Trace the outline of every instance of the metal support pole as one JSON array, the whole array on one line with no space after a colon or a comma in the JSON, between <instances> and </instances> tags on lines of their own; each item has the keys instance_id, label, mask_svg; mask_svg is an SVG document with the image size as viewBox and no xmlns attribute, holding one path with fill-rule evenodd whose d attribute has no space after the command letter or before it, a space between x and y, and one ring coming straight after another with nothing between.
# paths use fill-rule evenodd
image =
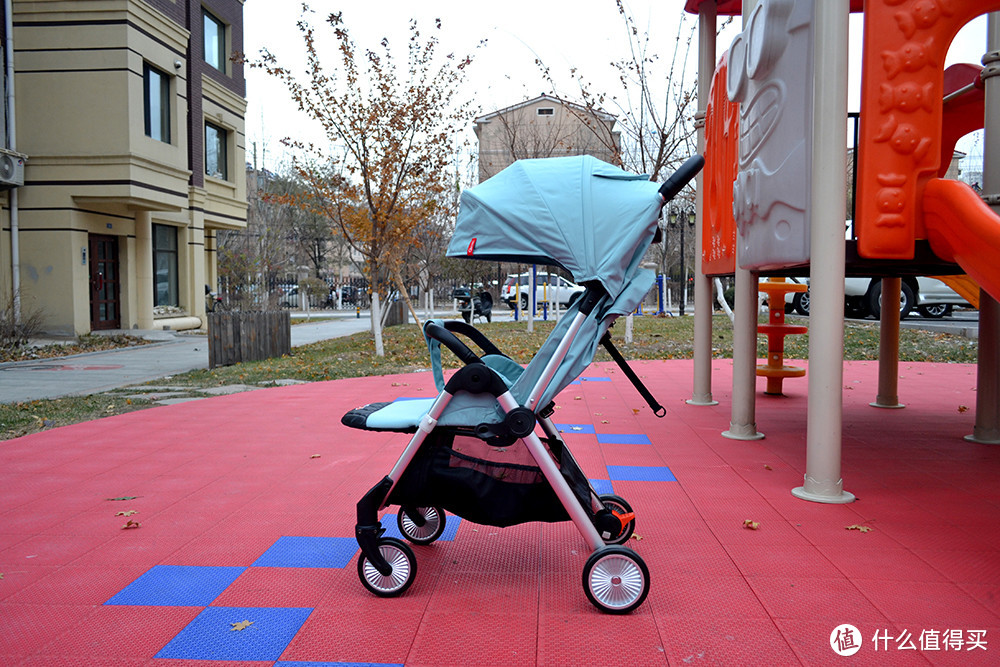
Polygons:
<instances>
[{"instance_id":1,"label":"metal support pole","mask_svg":"<svg viewBox=\"0 0 1000 667\"><path fill-rule=\"evenodd\" d=\"M901 278L896 277L881 279L881 295L879 363L878 386L876 401L869 404L873 407L895 409L900 409L906 407L898 401L898 374L900 319L899 307L892 307L899 304L901 291Z\"/></svg>"},{"instance_id":2,"label":"metal support pole","mask_svg":"<svg viewBox=\"0 0 1000 667\"><path fill-rule=\"evenodd\" d=\"M1000 444L1000 305L985 290L981 290L978 345L976 422L973 433L964 438L969 441L986 444ZM1000 194L1000 11L988 14L987 27L987 53L982 60L984 66L983 77L985 85L984 154L984 193L991 195ZM991 205L994 211L1000 213L1000 205Z\"/></svg>"},{"instance_id":3,"label":"metal support pole","mask_svg":"<svg viewBox=\"0 0 1000 667\"><path fill-rule=\"evenodd\" d=\"M807 423L806 468L803 486L792 489L792 494L801 499L825 503L848 503L856 498L843 489L841 473L843 382L843 334L846 201L843 194L846 190L847 102L849 5L847 0L827 0L815 4L813 51L813 116L811 124L813 151L810 179L811 197L810 214L811 294Z\"/></svg>"},{"instance_id":4,"label":"metal support pole","mask_svg":"<svg viewBox=\"0 0 1000 667\"><path fill-rule=\"evenodd\" d=\"M703 223L705 219L703 190L704 172L700 172L697 178L696 193L694 293L693 387L692 397L686 402L693 405L708 406L719 404L712 398L712 315L713 311L711 278L703 274L701 245L704 232ZM712 0L699 4L699 24L698 111L695 117L697 132L698 152L704 155L706 142L704 127L705 117L716 60L717 6Z\"/></svg>"}]
</instances>

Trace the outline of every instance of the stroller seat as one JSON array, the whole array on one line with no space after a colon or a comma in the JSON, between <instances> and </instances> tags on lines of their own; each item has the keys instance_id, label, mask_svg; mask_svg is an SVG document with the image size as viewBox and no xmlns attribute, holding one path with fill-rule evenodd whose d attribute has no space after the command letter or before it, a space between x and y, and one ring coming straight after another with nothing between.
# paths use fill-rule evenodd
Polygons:
<instances>
[{"instance_id":1,"label":"stroller seat","mask_svg":"<svg viewBox=\"0 0 1000 667\"><path fill-rule=\"evenodd\" d=\"M414 433L423 418L430 410L436 398L422 398L418 399L406 398L388 402L371 403L354 409L345 414L341 421L346 426L363 430ZM523 372L523 368L497 350L483 337L479 343L487 345L486 349L490 352L482 357L481 361L494 371L509 389ZM428 338L434 380L439 393L444 389L445 384L440 352L440 342L432 338ZM463 333L468 333L470 329L462 326ZM446 324L439 320L431 320L442 325ZM451 322L449 326L454 327L457 323Z\"/></svg>"}]
</instances>

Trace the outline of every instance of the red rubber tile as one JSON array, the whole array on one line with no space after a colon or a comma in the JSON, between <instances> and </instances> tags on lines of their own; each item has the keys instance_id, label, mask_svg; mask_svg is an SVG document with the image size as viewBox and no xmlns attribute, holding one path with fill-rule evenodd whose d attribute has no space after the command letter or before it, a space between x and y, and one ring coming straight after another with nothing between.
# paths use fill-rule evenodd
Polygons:
<instances>
[{"instance_id":1,"label":"red rubber tile","mask_svg":"<svg viewBox=\"0 0 1000 667\"><path fill-rule=\"evenodd\" d=\"M483 570L474 572L445 570L438 575L433 594L427 606L427 612L442 613L464 611L473 609L506 614L537 614L539 598L539 576L537 572L511 572L503 570Z\"/></svg>"},{"instance_id":2,"label":"red rubber tile","mask_svg":"<svg viewBox=\"0 0 1000 667\"><path fill-rule=\"evenodd\" d=\"M46 576L7 598L7 602L19 604L86 605L102 605L144 573L149 568L135 565L123 565L111 567L89 567L67 566L55 568Z\"/></svg>"},{"instance_id":3,"label":"red rubber tile","mask_svg":"<svg viewBox=\"0 0 1000 667\"><path fill-rule=\"evenodd\" d=\"M398 600L377 598L369 594L366 604L339 609L315 609L281 656L281 661L338 662L354 662L410 664L407 659L424 612L398 609L393 605Z\"/></svg>"},{"instance_id":4,"label":"red rubber tile","mask_svg":"<svg viewBox=\"0 0 1000 667\"><path fill-rule=\"evenodd\" d=\"M424 615L410 651L405 661L407 665L536 665L538 616L534 614L522 614L512 615L487 613L476 610L452 612L428 612Z\"/></svg>"},{"instance_id":5,"label":"red rubber tile","mask_svg":"<svg viewBox=\"0 0 1000 667\"><path fill-rule=\"evenodd\" d=\"M1000 625L1000 616L975 600L970 598L955 584L949 583L929 582L906 587L907 595L899 595L899 583L874 579L858 579L854 581L867 598L889 619L899 624L921 624L927 627L946 625L965 629Z\"/></svg>"},{"instance_id":6,"label":"red rubber tile","mask_svg":"<svg viewBox=\"0 0 1000 667\"><path fill-rule=\"evenodd\" d=\"M23 540L0 552L0 562L11 569L16 569L23 565L31 566L62 565L70 563L107 543L111 538L106 535L68 536L47 536L38 535Z\"/></svg>"},{"instance_id":7,"label":"red rubber tile","mask_svg":"<svg viewBox=\"0 0 1000 667\"><path fill-rule=\"evenodd\" d=\"M84 656L128 658L144 658L156 653L197 616L201 609L197 607L148 607L100 606L83 620L40 649L39 656Z\"/></svg>"},{"instance_id":8,"label":"red rubber tile","mask_svg":"<svg viewBox=\"0 0 1000 667\"><path fill-rule=\"evenodd\" d=\"M331 582L344 576L343 571L324 568L303 568L249 567L212 602L212 606L237 607L262 607L313 608L319 605L330 592Z\"/></svg>"},{"instance_id":9,"label":"red rubber tile","mask_svg":"<svg viewBox=\"0 0 1000 667\"><path fill-rule=\"evenodd\" d=\"M812 620L827 619L842 623L848 618L860 621L880 621L889 619L868 599L865 591L859 591L854 583L845 578L831 579L805 579L793 577L747 577L748 582L773 619L784 618L796 619L807 618ZM897 582L891 585L898 592L900 588Z\"/></svg>"},{"instance_id":10,"label":"red rubber tile","mask_svg":"<svg viewBox=\"0 0 1000 667\"><path fill-rule=\"evenodd\" d=\"M768 613L744 578L739 576L681 575L654 578L651 572L651 581L655 586L647 599L653 615L659 618L665 616L676 616L692 619L696 618L713 619L722 618L769 619Z\"/></svg>"},{"instance_id":11,"label":"red rubber tile","mask_svg":"<svg viewBox=\"0 0 1000 667\"><path fill-rule=\"evenodd\" d=\"M600 614L592 608L593 613L573 614L541 614L538 619L537 665L563 665L569 667L593 664L628 667L643 665L667 665L666 652L654 619L648 615L613 616ZM607 650L608 647L618 647L618 650Z\"/></svg>"},{"instance_id":12,"label":"red rubber tile","mask_svg":"<svg viewBox=\"0 0 1000 667\"><path fill-rule=\"evenodd\" d=\"M886 665L905 667L926 667L929 663L927 654L922 654L915 650L898 650L894 641L889 643L889 650L882 650L882 645L878 644L878 651L873 640L877 632L881 637L887 632L896 637L901 635L904 629L889 623L862 622L846 618L842 621L832 621L820 622L808 620L776 619L775 623L787 642L803 664L812 665L834 664L838 661L852 660L861 664ZM851 624L859 630L860 636L858 641L860 648L857 653L849 657L837 656L830 643L830 635L841 622Z\"/></svg>"},{"instance_id":13,"label":"red rubber tile","mask_svg":"<svg viewBox=\"0 0 1000 667\"><path fill-rule=\"evenodd\" d=\"M746 577L787 577L792 576L806 578L836 578L843 575L825 556L822 551L813 546L784 546L780 550L768 545L752 544L726 545L725 550L741 574Z\"/></svg>"},{"instance_id":14,"label":"red rubber tile","mask_svg":"<svg viewBox=\"0 0 1000 667\"><path fill-rule=\"evenodd\" d=\"M945 576L911 551L902 548L898 549L860 546L856 544L844 545L840 547L821 547L820 551L846 576L851 579L860 578L878 578L890 582L942 582L948 580Z\"/></svg>"},{"instance_id":15,"label":"red rubber tile","mask_svg":"<svg viewBox=\"0 0 1000 667\"><path fill-rule=\"evenodd\" d=\"M94 613L95 609L92 605L10 604L2 603L0 607L0 655L25 657L35 653L59 634L72 627Z\"/></svg>"},{"instance_id":16,"label":"red rubber tile","mask_svg":"<svg viewBox=\"0 0 1000 667\"><path fill-rule=\"evenodd\" d=\"M58 566L36 566L20 565L15 568L10 567L10 563L0 563L4 575L0 582L0 601L4 601L19 593L36 582L50 575L58 570Z\"/></svg>"},{"instance_id":17,"label":"red rubber tile","mask_svg":"<svg viewBox=\"0 0 1000 667\"><path fill-rule=\"evenodd\" d=\"M656 621L667 652L667 659L670 665L694 664L717 665L795 665L800 664L792 650L772 620L746 619L690 619L674 616L657 616Z\"/></svg>"}]
</instances>

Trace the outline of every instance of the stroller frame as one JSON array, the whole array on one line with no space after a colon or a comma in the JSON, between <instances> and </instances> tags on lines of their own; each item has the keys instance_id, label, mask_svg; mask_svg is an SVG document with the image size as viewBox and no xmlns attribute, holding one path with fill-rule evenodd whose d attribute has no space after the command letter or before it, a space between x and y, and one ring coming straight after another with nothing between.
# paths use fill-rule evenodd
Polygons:
<instances>
[{"instance_id":1,"label":"stroller frame","mask_svg":"<svg viewBox=\"0 0 1000 667\"><path fill-rule=\"evenodd\" d=\"M504 424L510 435L520 439L568 515L593 552L584 569L584 590L594 605L607 613L626 613L641 605L649 591L649 571L639 555L627 547L616 546L630 537L634 529L634 514L625 500L613 495L599 496L589 484L590 508L583 506L534 427L539 425L547 439L565 444L551 418L552 409L534 412L539 398L565 356L579 330L604 291L599 285L590 285L568 331L546 364L522 408L504 381L449 330L470 333L491 346L482 334L453 320L441 326L432 321L425 324L425 333L453 350L467 365L454 374L417 425L415 432L388 475L364 496L357 506L356 537L362 550L358 566L360 580L375 594L387 597L401 594L408 588L416 573L416 562L411 549L404 543L393 538L381 538L385 531L377 517L378 512L389 506L392 493L429 435L437 428L438 420L456 393L461 391L492 394L506 416ZM412 508L404 505L398 519L403 535L419 544L440 525L443 531L444 511L438 508ZM562 446L560 456L562 465L578 466L568 448ZM427 529L428 521L438 524Z\"/></svg>"}]
</instances>

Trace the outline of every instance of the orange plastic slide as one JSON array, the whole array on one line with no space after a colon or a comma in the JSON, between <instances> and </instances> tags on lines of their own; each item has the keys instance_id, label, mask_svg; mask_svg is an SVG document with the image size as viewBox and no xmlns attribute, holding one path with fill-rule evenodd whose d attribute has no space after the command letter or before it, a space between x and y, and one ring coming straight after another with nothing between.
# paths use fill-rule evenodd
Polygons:
<instances>
[{"instance_id":1,"label":"orange plastic slide","mask_svg":"<svg viewBox=\"0 0 1000 667\"><path fill-rule=\"evenodd\" d=\"M928 181L923 192L923 208L927 237L935 254L947 261L956 262L984 289L995 299L1000 300L1000 218L969 185L958 181L936 178Z\"/></svg>"}]
</instances>

